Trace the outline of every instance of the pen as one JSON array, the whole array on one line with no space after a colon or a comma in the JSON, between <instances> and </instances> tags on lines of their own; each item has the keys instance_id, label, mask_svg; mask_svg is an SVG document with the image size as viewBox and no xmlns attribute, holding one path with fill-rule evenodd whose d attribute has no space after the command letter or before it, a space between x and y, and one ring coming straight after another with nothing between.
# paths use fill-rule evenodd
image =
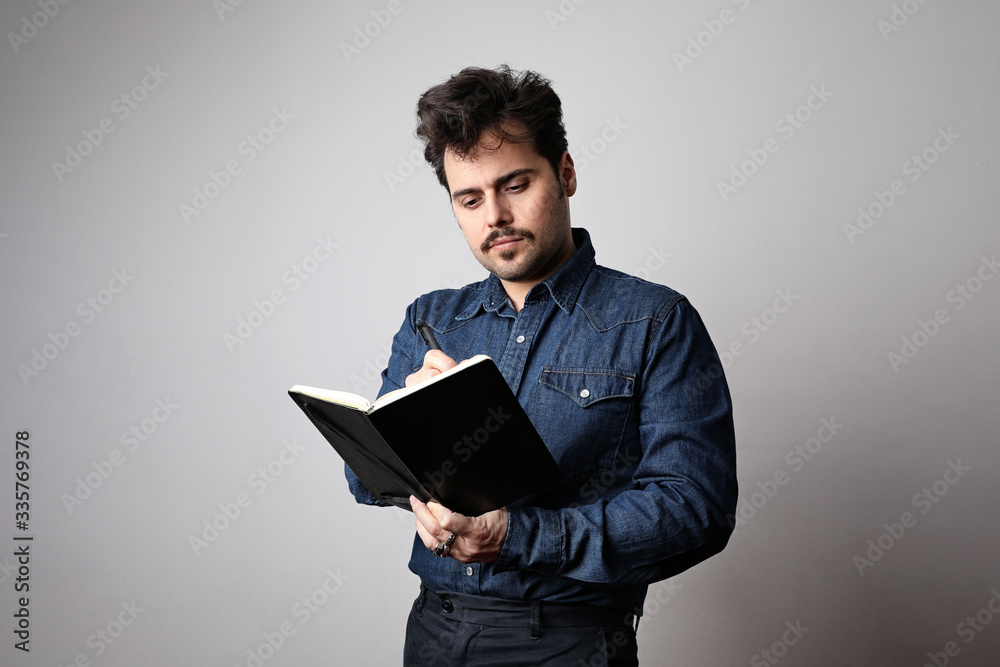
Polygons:
<instances>
[{"instance_id":1,"label":"pen","mask_svg":"<svg viewBox=\"0 0 1000 667\"><path fill-rule=\"evenodd\" d=\"M441 348L437 341L431 328L425 321L421 320L416 323L416 326L421 336L430 349L435 350L441 350Z\"/></svg>"}]
</instances>

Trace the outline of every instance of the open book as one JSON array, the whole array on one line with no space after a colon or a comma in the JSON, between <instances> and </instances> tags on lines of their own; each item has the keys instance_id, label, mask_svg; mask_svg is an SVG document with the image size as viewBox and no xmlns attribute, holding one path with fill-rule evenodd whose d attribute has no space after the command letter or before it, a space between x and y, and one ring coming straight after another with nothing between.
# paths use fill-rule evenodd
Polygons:
<instances>
[{"instance_id":1,"label":"open book","mask_svg":"<svg viewBox=\"0 0 1000 667\"><path fill-rule=\"evenodd\" d=\"M480 354L420 384L386 393L372 404L357 394L296 385L288 393L377 499L410 510L408 498L411 494L424 501L435 500L455 511L472 517L561 484L562 478L557 465L491 358Z\"/></svg>"}]
</instances>

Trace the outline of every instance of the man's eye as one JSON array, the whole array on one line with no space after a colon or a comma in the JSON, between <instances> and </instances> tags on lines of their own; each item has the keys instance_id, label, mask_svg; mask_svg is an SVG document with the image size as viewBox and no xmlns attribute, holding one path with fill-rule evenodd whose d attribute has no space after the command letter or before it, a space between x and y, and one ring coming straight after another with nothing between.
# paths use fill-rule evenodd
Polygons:
<instances>
[{"instance_id":1,"label":"man's eye","mask_svg":"<svg viewBox=\"0 0 1000 667\"><path fill-rule=\"evenodd\" d=\"M514 192L519 192L527 187L527 183L517 183L509 186L507 190Z\"/></svg>"},{"instance_id":2,"label":"man's eye","mask_svg":"<svg viewBox=\"0 0 1000 667\"><path fill-rule=\"evenodd\" d=\"M463 207L468 208L473 208L481 201L477 198L472 199L464 200L463 203Z\"/></svg>"}]
</instances>

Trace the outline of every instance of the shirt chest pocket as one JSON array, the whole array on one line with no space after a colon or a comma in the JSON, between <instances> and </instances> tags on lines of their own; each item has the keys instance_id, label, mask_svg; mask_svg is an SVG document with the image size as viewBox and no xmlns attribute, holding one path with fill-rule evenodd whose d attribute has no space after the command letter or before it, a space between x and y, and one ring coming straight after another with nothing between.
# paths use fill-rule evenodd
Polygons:
<instances>
[{"instance_id":1,"label":"shirt chest pocket","mask_svg":"<svg viewBox=\"0 0 1000 667\"><path fill-rule=\"evenodd\" d=\"M623 439L632 404L634 377L619 371L604 369L585 369L545 366L540 376L536 394L536 426L567 480L580 479L611 468Z\"/></svg>"}]
</instances>

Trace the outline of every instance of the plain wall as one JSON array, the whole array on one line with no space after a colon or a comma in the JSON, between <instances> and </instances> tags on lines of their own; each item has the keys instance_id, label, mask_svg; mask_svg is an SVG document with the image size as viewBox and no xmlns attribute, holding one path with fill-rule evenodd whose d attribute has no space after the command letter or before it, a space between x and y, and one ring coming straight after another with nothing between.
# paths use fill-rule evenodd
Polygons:
<instances>
[{"instance_id":1,"label":"plain wall","mask_svg":"<svg viewBox=\"0 0 1000 667\"><path fill-rule=\"evenodd\" d=\"M591 231L600 263L675 287L699 309L724 359L735 404L741 489L740 522L726 551L672 580L652 586L639 632L643 665L984 665L1000 653L1000 593L997 433L1000 426L997 132L1000 5L994 2L767 2L760 0L660 3L555 0L503 2L71 2L12 0L0 7L1 280L0 449L0 663L7 665L399 665L405 620L418 583L406 567L414 528L408 512L357 506L346 488L341 461L285 394L293 383L352 389L371 398L406 304L423 292L483 278L413 135L415 102L420 92L470 64L535 69L554 80L581 183L571 205L574 224ZM16 436L29 432L28 530L15 527ZM14 536L30 536L29 592L18 592ZM18 597L29 597L31 653L15 650Z\"/></svg>"}]
</instances>

